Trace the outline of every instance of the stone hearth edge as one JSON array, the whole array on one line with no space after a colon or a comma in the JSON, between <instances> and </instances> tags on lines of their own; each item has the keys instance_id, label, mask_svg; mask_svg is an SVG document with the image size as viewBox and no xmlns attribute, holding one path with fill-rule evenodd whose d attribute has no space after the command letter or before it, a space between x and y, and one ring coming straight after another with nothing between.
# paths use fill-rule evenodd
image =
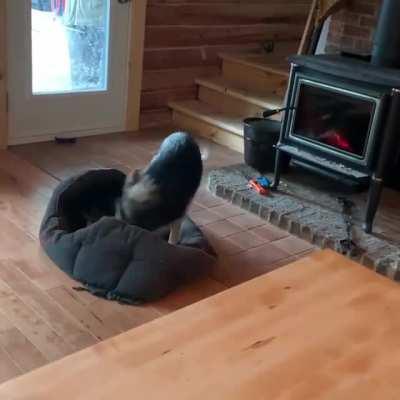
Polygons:
<instances>
[{"instance_id":1,"label":"stone hearth edge","mask_svg":"<svg viewBox=\"0 0 400 400\"><path fill-rule=\"evenodd\" d=\"M275 192L272 196L263 197L247 187L247 176L254 176L254 172L248 166L241 164L212 170L209 174L208 188L213 194L258 216L270 223L321 248L329 248L341 252L340 241L346 238L345 226L342 215L282 191ZM400 251L398 246L376 236L367 234L359 227L355 226L354 235L357 243L365 252L352 258L364 265L394 280L400 281Z\"/></svg>"}]
</instances>

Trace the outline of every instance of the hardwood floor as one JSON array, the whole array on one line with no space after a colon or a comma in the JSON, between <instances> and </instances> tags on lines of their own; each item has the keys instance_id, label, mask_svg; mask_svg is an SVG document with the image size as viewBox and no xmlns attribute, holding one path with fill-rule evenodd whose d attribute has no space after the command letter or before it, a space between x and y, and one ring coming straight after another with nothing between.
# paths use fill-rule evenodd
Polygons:
<instances>
[{"instance_id":1,"label":"hardwood floor","mask_svg":"<svg viewBox=\"0 0 400 400\"><path fill-rule=\"evenodd\" d=\"M53 190L60 180L89 168L108 167L118 168L126 172L132 168L142 167L149 161L167 132L154 130L137 135L118 134L80 139L76 145L58 145L54 143L44 143L19 146L0 153L0 383L100 341L118 334L214 294L243 281L286 264L311 250L310 245L267 224L263 221L211 195L203 187L198 193L190 213L193 219L202 227L219 254L219 259L211 276L193 283L162 300L142 307L124 306L97 298L84 292L78 292L73 289L77 284L54 266L43 253L37 241L38 230L43 213ZM200 145L208 152L207 169L218 166L241 162L242 155L200 138Z\"/></svg>"}]
</instances>

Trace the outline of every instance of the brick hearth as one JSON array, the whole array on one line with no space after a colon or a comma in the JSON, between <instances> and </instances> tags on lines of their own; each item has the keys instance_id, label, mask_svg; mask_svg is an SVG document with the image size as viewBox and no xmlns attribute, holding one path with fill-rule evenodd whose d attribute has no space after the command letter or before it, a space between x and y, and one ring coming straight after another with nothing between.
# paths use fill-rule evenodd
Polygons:
<instances>
[{"instance_id":1,"label":"brick hearth","mask_svg":"<svg viewBox=\"0 0 400 400\"><path fill-rule=\"evenodd\" d=\"M309 181L305 186L297 179L303 175L288 177L284 181L281 190L269 196L264 197L247 188L247 176L257 176L256 172L246 165L240 164L211 171L209 177L209 190L214 194L261 217L270 223L322 248L329 248L342 252L341 241L347 238L345 224L337 202L337 197L343 193L329 193L310 187ZM373 235L366 234L361 227L361 215L366 201L362 193L348 196L357 203L354 214L355 221L354 232L354 238L357 244L363 251L355 256L350 256L368 267L395 280L400 280L400 253L398 239L386 237L378 226Z\"/></svg>"}]
</instances>

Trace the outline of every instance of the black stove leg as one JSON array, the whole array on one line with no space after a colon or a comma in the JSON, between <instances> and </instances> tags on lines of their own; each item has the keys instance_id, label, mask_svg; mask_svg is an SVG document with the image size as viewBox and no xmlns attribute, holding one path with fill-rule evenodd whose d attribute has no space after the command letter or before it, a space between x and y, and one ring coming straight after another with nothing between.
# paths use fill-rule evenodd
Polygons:
<instances>
[{"instance_id":1,"label":"black stove leg","mask_svg":"<svg viewBox=\"0 0 400 400\"><path fill-rule=\"evenodd\" d=\"M384 183L383 180L387 169L388 163L398 142L397 138L398 128L398 117L400 109L400 89L392 89L390 105L382 142L375 172L372 177L369 193L364 228L366 233L371 233L373 222L379 203Z\"/></svg>"},{"instance_id":2,"label":"black stove leg","mask_svg":"<svg viewBox=\"0 0 400 400\"><path fill-rule=\"evenodd\" d=\"M372 178L369 190L366 211L365 222L363 227L366 233L372 233L373 222L378 208L383 187L383 179L379 178L374 175Z\"/></svg>"},{"instance_id":3,"label":"black stove leg","mask_svg":"<svg viewBox=\"0 0 400 400\"><path fill-rule=\"evenodd\" d=\"M277 190L278 186L279 186L281 177L281 173L283 166L284 160L284 156L282 153L282 151L277 148L276 150L275 165L274 176L274 180L271 186L272 191L273 190Z\"/></svg>"}]
</instances>

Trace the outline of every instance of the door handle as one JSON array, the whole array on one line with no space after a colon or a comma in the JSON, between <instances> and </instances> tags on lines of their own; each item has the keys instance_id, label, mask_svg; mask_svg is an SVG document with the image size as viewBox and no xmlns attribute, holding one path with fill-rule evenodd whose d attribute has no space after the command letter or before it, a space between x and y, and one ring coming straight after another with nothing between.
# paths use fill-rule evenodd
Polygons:
<instances>
[{"instance_id":1,"label":"door handle","mask_svg":"<svg viewBox=\"0 0 400 400\"><path fill-rule=\"evenodd\" d=\"M117 1L121 4L125 4L131 1L132 0L119 0Z\"/></svg>"}]
</instances>

